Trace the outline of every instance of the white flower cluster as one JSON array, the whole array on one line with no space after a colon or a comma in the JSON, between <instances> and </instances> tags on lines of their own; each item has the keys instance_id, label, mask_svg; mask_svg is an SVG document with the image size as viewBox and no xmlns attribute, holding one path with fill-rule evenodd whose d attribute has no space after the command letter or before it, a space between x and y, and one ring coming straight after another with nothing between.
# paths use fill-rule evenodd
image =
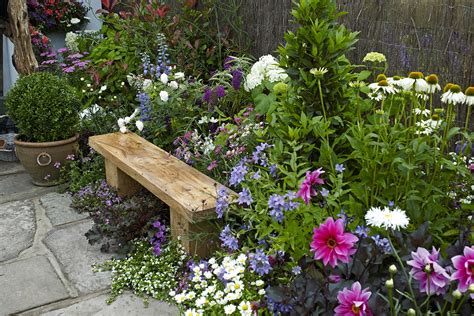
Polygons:
<instances>
[{"instance_id":1,"label":"white flower cluster","mask_svg":"<svg viewBox=\"0 0 474 316\"><path fill-rule=\"evenodd\" d=\"M277 82L286 80L288 76L285 71L285 70L278 66L277 60L271 55L265 55L260 58L251 68L250 72L247 76L244 84L244 88L246 91L250 91L261 84L265 80L272 82Z\"/></svg>"},{"instance_id":2,"label":"white flower cluster","mask_svg":"<svg viewBox=\"0 0 474 316\"><path fill-rule=\"evenodd\" d=\"M414 134L421 135L430 135L434 132L441 127L442 121L443 120L438 120L429 119L425 120L422 120L415 123L417 129Z\"/></svg>"},{"instance_id":3,"label":"white flower cluster","mask_svg":"<svg viewBox=\"0 0 474 316\"><path fill-rule=\"evenodd\" d=\"M135 110L131 115L124 118L119 118L117 122L119 129L121 133L126 133L128 130L126 126L127 125L132 122L139 113L139 109L135 109ZM141 132L142 131L144 127L144 123L143 122L139 120L135 120L135 125L137 129Z\"/></svg>"},{"instance_id":4,"label":"white flower cluster","mask_svg":"<svg viewBox=\"0 0 474 316\"><path fill-rule=\"evenodd\" d=\"M183 80L185 77L184 73L180 72L176 72L176 73L168 75L164 73L160 75L159 80L155 81L151 79L146 78L142 75L138 75L132 74L127 75L127 80L130 85L140 91L150 94L156 90L160 90L159 95L161 102L168 102L169 98L169 93L165 88L169 88L172 90L178 90L180 87L179 81Z\"/></svg>"},{"instance_id":5,"label":"white flower cluster","mask_svg":"<svg viewBox=\"0 0 474 316\"><path fill-rule=\"evenodd\" d=\"M79 51L78 42L78 40L77 42L79 35L74 32L67 32L65 38L65 44L69 51L73 52L77 52Z\"/></svg>"},{"instance_id":6,"label":"white flower cluster","mask_svg":"<svg viewBox=\"0 0 474 316\"><path fill-rule=\"evenodd\" d=\"M382 53L374 52L370 52L366 54L367 55L363 58L363 62L367 62L382 63L386 62L386 57Z\"/></svg>"},{"instance_id":7,"label":"white flower cluster","mask_svg":"<svg viewBox=\"0 0 474 316\"><path fill-rule=\"evenodd\" d=\"M404 211L396 207L393 210L387 207L385 207L382 209L378 207L371 207L364 217L368 225L376 227L388 229L392 229L396 230L400 228L406 228L409 223L409 219Z\"/></svg>"},{"instance_id":8,"label":"white flower cluster","mask_svg":"<svg viewBox=\"0 0 474 316\"><path fill-rule=\"evenodd\" d=\"M245 276L247 261L247 255L241 254L236 258L228 257L224 257L220 265L215 258L211 258L206 265L203 263L194 266L192 270L193 275L191 280L187 289L179 293L172 291L169 294L178 305L183 305L187 307L184 315L204 315L205 312L211 312L221 315L240 315L249 316L253 314L250 301L255 300L260 300L265 293L263 281L258 279L246 285L245 280L249 280L248 276Z\"/></svg>"}]
</instances>

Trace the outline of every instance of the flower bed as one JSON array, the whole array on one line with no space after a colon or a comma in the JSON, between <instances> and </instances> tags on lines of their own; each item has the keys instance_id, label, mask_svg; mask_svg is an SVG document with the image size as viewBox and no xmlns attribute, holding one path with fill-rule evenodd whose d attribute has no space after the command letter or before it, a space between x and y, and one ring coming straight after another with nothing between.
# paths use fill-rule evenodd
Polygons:
<instances>
[{"instance_id":1,"label":"flower bed","mask_svg":"<svg viewBox=\"0 0 474 316\"><path fill-rule=\"evenodd\" d=\"M227 190L216 192L220 247L212 258L190 258L168 237L166 209L142 196L125 203L103 184L90 185L104 177L102 161L89 154L87 149L67 167L77 209L90 212L98 228L90 238L112 238L127 246L128 255L100 267L113 271L112 299L128 288L144 298L149 296L176 303L184 315L316 314L331 315L419 315L423 313L469 313L469 296L474 293L472 272L474 249L472 241L473 189L472 131L468 129L474 97L474 87L465 89L448 82L441 92L441 80L434 74L427 76L415 71L404 77L388 75L388 62L383 54L371 51L357 67L344 57L357 41L357 35L338 23L335 2L330 0L303 0L295 3L293 15L298 28L288 33L276 56L262 56L256 61L236 52L226 58L225 50L194 51L202 34L179 28L191 17L209 22L209 43L221 42L209 16L187 4L183 12L171 19L167 10L144 3L134 12L103 16L108 23L101 31L101 36L87 35L70 36L63 66L52 55L44 67L61 72L79 88L84 100L82 127L85 135L114 131L135 132L237 192L238 198L231 202ZM181 41L201 59L194 64L182 60ZM466 106L468 114L464 122L454 122L457 106Z\"/></svg>"}]
</instances>

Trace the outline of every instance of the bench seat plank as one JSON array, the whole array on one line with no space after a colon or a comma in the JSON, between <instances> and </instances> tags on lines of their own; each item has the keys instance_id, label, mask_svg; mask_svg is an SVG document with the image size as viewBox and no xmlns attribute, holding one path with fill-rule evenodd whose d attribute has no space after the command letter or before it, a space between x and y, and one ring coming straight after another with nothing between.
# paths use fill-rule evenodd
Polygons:
<instances>
[{"instance_id":1,"label":"bench seat plank","mask_svg":"<svg viewBox=\"0 0 474 316\"><path fill-rule=\"evenodd\" d=\"M217 191L222 185L158 147L135 134L130 132L125 134L119 133L113 133L89 137L89 145L104 157L108 161L139 183L172 208L179 211L191 222L198 222L215 216L215 211Z\"/></svg>"}]
</instances>

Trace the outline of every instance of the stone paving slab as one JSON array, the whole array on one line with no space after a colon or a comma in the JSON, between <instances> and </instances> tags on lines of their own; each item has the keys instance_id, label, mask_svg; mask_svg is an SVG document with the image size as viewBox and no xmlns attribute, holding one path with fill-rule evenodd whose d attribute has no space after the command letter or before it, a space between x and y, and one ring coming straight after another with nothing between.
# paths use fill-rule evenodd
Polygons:
<instances>
[{"instance_id":1,"label":"stone paving slab","mask_svg":"<svg viewBox=\"0 0 474 316\"><path fill-rule=\"evenodd\" d=\"M36 229L36 220L34 203L28 200L26 201L18 201L0 204L0 262L16 258L20 252L32 246Z\"/></svg>"},{"instance_id":2,"label":"stone paving slab","mask_svg":"<svg viewBox=\"0 0 474 316\"><path fill-rule=\"evenodd\" d=\"M4 176L0 176L0 204L11 201L18 200L23 200L28 199L39 196L46 193L57 191L59 187L58 186L52 187L42 187L36 186L32 184L30 175L26 173L18 173Z\"/></svg>"},{"instance_id":3,"label":"stone paving slab","mask_svg":"<svg viewBox=\"0 0 474 316\"><path fill-rule=\"evenodd\" d=\"M64 286L61 282L47 258L43 256L37 256L23 260L14 262L0 266L0 315L6 315L67 298L68 294Z\"/></svg>"},{"instance_id":4,"label":"stone paving slab","mask_svg":"<svg viewBox=\"0 0 474 316\"><path fill-rule=\"evenodd\" d=\"M92 221L88 222L73 225L50 232L44 241L47 246L53 253L59 262L66 277L81 294L86 294L95 292L99 290L105 289L110 286L110 272L100 272L96 273L92 272L91 266L96 263L101 263L113 256L100 252L100 245L91 246L83 235L92 227Z\"/></svg>"},{"instance_id":5,"label":"stone paving slab","mask_svg":"<svg viewBox=\"0 0 474 316\"><path fill-rule=\"evenodd\" d=\"M46 316L67 316L71 315L80 316L155 316L172 316L179 315L179 312L177 308L166 303L150 299L148 307L145 307L142 299L130 294L124 294L118 297L116 301L109 305L105 303L108 294L104 294L99 296L77 303L68 307L40 314Z\"/></svg>"},{"instance_id":6,"label":"stone paving slab","mask_svg":"<svg viewBox=\"0 0 474 316\"><path fill-rule=\"evenodd\" d=\"M83 213L77 213L74 209L70 207L71 201L71 197L67 194L54 193L45 194L40 200L40 201L44 209L45 209L46 215L50 220L53 226L56 226L80 220L87 218L89 214Z\"/></svg>"},{"instance_id":7,"label":"stone paving slab","mask_svg":"<svg viewBox=\"0 0 474 316\"><path fill-rule=\"evenodd\" d=\"M0 161L0 175L5 175L23 172L25 172L25 170L23 166L18 162L8 162Z\"/></svg>"}]
</instances>

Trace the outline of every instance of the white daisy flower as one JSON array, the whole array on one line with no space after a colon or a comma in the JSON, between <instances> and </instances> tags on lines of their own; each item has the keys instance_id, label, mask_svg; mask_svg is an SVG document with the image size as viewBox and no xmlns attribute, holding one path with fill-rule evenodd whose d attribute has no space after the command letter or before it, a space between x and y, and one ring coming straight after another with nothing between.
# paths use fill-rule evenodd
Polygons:
<instances>
[{"instance_id":1,"label":"white daisy flower","mask_svg":"<svg viewBox=\"0 0 474 316\"><path fill-rule=\"evenodd\" d=\"M409 77L401 79L397 84L401 86L404 90L409 91L415 90L417 92L426 92L429 90L429 86L425 79L423 78L423 74L420 72L410 72Z\"/></svg>"},{"instance_id":2,"label":"white daisy flower","mask_svg":"<svg viewBox=\"0 0 474 316\"><path fill-rule=\"evenodd\" d=\"M457 103L461 104L465 102L466 97L462 91L459 85L452 85L449 89L449 90L442 94L441 101L444 103L456 105Z\"/></svg>"},{"instance_id":3,"label":"white daisy flower","mask_svg":"<svg viewBox=\"0 0 474 316\"><path fill-rule=\"evenodd\" d=\"M239 307L238 308L241 313L241 315L250 315L252 314L252 310L251 305L249 301L242 301L239 305Z\"/></svg>"},{"instance_id":4,"label":"white daisy flower","mask_svg":"<svg viewBox=\"0 0 474 316\"><path fill-rule=\"evenodd\" d=\"M388 207L384 207L384 209L377 207L371 207L365 216L366 221L368 225L377 227L381 228L398 230L400 228L406 228L409 223L409 219L406 215L405 211L398 208L391 210Z\"/></svg>"},{"instance_id":5,"label":"white daisy flower","mask_svg":"<svg viewBox=\"0 0 474 316\"><path fill-rule=\"evenodd\" d=\"M236 310L236 306L232 304L231 304L224 306L224 311L226 315L230 315L234 313Z\"/></svg>"}]
</instances>

